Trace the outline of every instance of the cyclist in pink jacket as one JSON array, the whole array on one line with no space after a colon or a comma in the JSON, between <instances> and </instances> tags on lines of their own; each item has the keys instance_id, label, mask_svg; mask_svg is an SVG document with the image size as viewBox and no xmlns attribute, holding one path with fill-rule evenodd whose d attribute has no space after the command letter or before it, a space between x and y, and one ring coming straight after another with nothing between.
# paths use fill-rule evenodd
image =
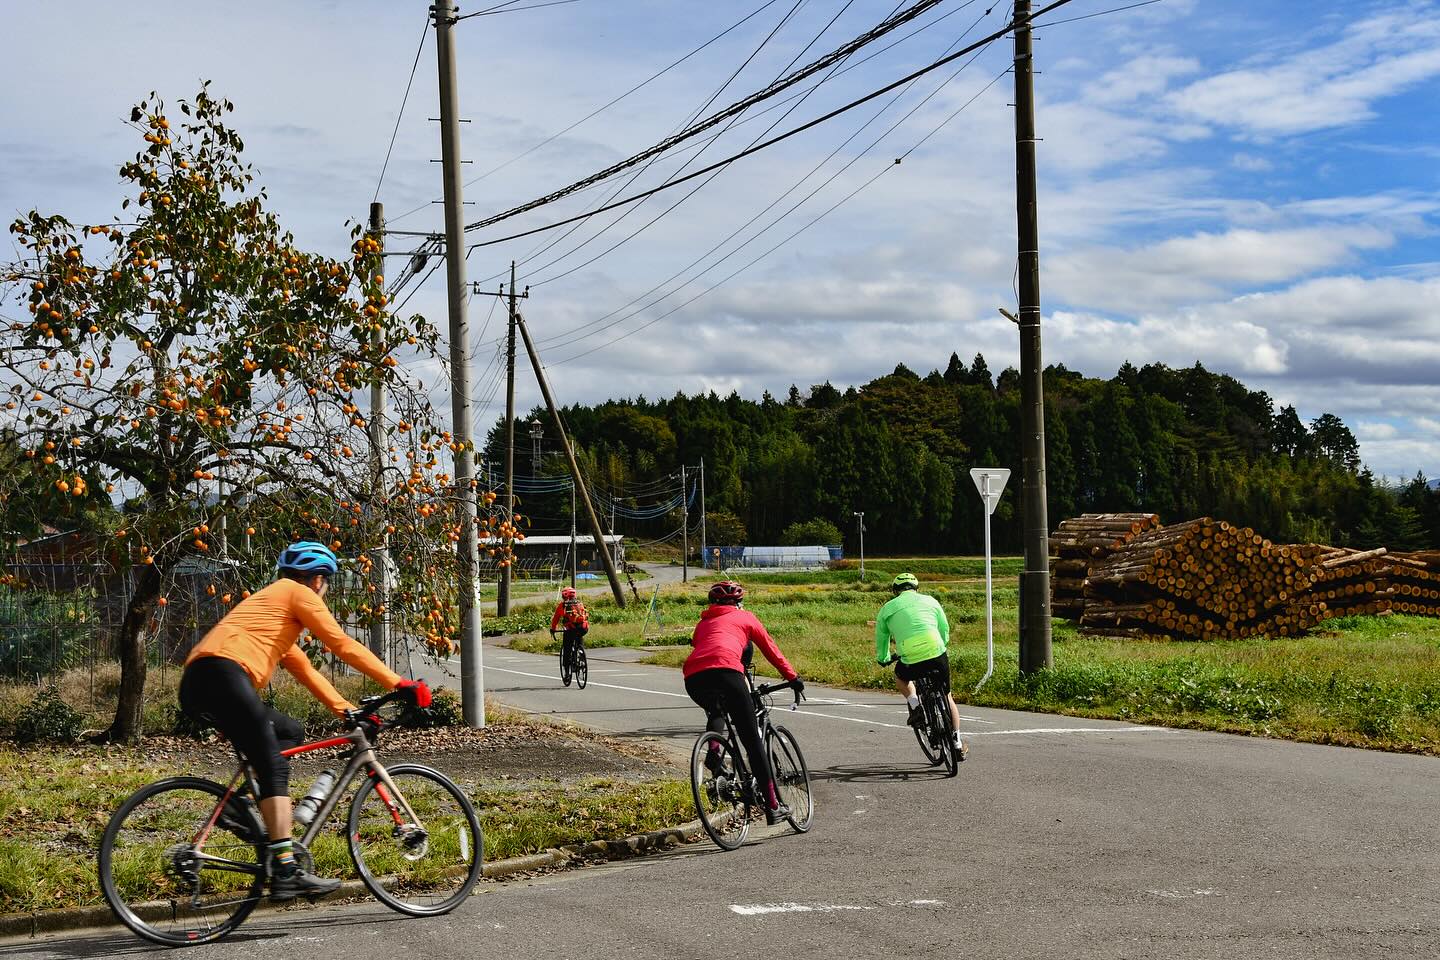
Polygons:
<instances>
[{"instance_id":1,"label":"cyclist in pink jacket","mask_svg":"<svg viewBox=\"0 0 1440 960\"><path fill-rule=\"evenodd\" d=\"M714 584L709 592L710 605L702 614L691 639L693 650L682 667L688 695L707 712L707 729L724 735L724 717L728 716L745 749L765 803L767 824L773 825L789 816L790 811L779 799L769 762L762 746L745 671L754 644L787 681L797 681L797 692L804 689L796 673L757 617L742 607L744 589L738 582L724 581Z\"/></svg>"}]
</instances>

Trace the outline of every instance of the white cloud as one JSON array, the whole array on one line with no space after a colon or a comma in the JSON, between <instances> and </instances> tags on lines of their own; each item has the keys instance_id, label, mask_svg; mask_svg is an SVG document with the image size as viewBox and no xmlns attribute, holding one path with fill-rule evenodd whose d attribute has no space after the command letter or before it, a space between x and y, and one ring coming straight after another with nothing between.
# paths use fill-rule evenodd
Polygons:
<instances>
[{"instance_id":1,"label":"white cloud","mask_svg":"<svg viewBox=\"0 0 1440 960\"><path fill-rule=\"evenodd\" d=\"M1274 169L1274 163L1267 158L1253 154L1237 153L1232 157L1231 164L1237 169L1247 172L1267 172Z\"/></svg>"},{"instance_id":2,"label":"white cloud","mask_svg":"<svg viewBox=\"0 0 1440 960\"><path fill-rule=\"evenodd\" d=\"M1334 43L1284 56L1272 64L1243 67L1200 79L1170 94L1167 102L1182 116L1263 137L1292 135L1354 124L1374 117L1374 103L1440 75L1440 21L1432 4L1419 3L1350 24Z\"/></svg>"}]
</instances>

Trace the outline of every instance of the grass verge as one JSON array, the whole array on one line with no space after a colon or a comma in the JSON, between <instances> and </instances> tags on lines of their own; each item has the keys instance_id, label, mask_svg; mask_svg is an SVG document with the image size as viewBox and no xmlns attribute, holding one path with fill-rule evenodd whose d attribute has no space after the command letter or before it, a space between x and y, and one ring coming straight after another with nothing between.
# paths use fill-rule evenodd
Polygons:
<instances>
[{"instance_id":1,"label":"grass verge","mask_svg":"<svg viewBox=\"0 0 1440 960\"><path fill-rule=\"evenodd\" d=\"M889 595L887 583L895 571L911 569L944 605L952 628L951 659L957 700L982 705L1440 755L1440 620L1405 616L1344 618L1304 637L1207 642L1112 639L1080 636L1068 622L1055 621L1053 669L1022 678L1017 665L1017 558L997 559L994 617L997 671L978 695L970 693L985 669L983 561L978 558L867 560L867 583L860 583L855 571L742 575L749 608L759 616L805 679L855 689L891 689L894 674L874 663L874 616ZM704 603L704 581L662 593L669 641L683 644ZM644 609L610 609L587 638L588 646L638 645ZM546 634L533 632L514 638L514 648L544 653L558 649ZM688 650L657 650L646 662L677 666Z\"/></svg>"},{"instance_id":2,"label":"grass verge","mask_svg":"<svg viewBox=\"0 0 1440 960\"><path fill-rule=\"evenodd\" d=\"M95 853L111 812L135 789L154 780L188 771L173 758L157 757L155 747L53 747L23 750L0 741L0 768L7 771L0 797L0 914L103 903L95 869ZM673 826L694 818L688 784L669 778L633 780L598 778L506 789L504 785L458 774L455 778L480 810L487 860L492 861L592 839L613 839ZM343 804L313 848L318 873L327 877L354 876L341 831L348 804ZM485 736L533 738L537 721L492 708ZM443 771L447 766L442 755L432 762Z\"/></svg>"}]
</instances>

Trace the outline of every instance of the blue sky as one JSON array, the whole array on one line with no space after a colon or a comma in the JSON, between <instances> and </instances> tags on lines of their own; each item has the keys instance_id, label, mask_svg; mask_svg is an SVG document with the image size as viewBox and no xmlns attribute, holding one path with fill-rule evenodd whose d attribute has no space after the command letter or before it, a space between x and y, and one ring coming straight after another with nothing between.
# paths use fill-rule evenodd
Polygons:
<instances>
[{"instance_id":1,"label":"blue sky","mask_svg":"<svg viewBox=\"0 0 1440 960\"><path fill-rule=\"evenodd\" d=\"M1165 0L1140 8L1040 30L1037 79L1045 358L1101 377L1130 362L1203 363L1296 406L1306 420L1333 411L1355 429L1367 464L1390 477L1440 473L1440 121L1440 6L1431 2L1238 3L1227 0ZM995 44L948 83L949 69L924 78L843 147L884 99L734 165L670 213L593 264L581 265L679 200L685 188L652 199L622 220L605 214L538 256L545 235L479 249L469 259L470 277L493 287L513 257L533 293L526 310L564 401L706 389L783 393L791 383L862 383L902 362L922 372L983 350L992 369L1018 363L1015 330L995 309L1014 306L1014 168L1008 44ZM120 118L151 88L171 100L192 93L202 77L238 104L235 121L281 218L305 245L335 253L347 243L345 221L366 215L424 24L426 2L254 2L244 5L27 4L13 9L0 107L0 214L39 208L96 221L116 212L116 167L134 148ZM562 6L466 20L457 27L467 180L505 163L760 7L765 0L581 0ZM700 54L587 123L466 188L472 219L545 193L667 136L712 96L723 106L862 31L891 12L893 0L778 0ZM901 76L958 43L998 27L1007 6L948 0L893 36L915 35L824 84L775 127L775 134ZM427 39L380 197L398 229L438 227L435 60ZM478 402L495 402L497 319L486 297L472 301ZM736 125L699 157L703 164L745 147L787 108ZM850 161L854 163L792 214L711 271L703 270ZM525 229L583 209L596 190L505 223ZM443 270L406 307L443 320ZM797 190L695 269L683 269L798 182ZM704 292L877 175L878 179L743 272ZM1108 10L1118 0L1076 0L1049 20ZM691 156L651 166L631 189L655 185ZM681 279L632 306L625 305L679 271ZM894 131L866 154L861 151L898 120ZM522 381L522 409L539 396Z\"/></svg>"}]
</instances>

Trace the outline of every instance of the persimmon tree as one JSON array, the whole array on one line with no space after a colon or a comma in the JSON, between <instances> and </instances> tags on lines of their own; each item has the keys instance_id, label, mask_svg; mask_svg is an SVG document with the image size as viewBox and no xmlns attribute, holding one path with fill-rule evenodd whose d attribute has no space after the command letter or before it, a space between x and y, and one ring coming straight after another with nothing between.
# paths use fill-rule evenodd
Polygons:
<instances>
[{"instance_id":1,"label":"persimmon tree","mask_svg":"<svg viewBox=\"0 0 1440 960\"><path fill-rule=\"evenodd\" d=\"M184 557L225 555L222 600L233 604L272 573L276 549L299 537L323 540L370 573L376 548L387 543L395 584L388 609L374 596L354 604L360 617L406 618L437 651L454 645L454 545L460 534L448 461L458 452L413 371L441 372L436 329L419 316L403 320L391 313L383 289L378 240L355 227L350 255L339 260L300 249L267 207L238 135L224 120L234 107L205 86L173 116L153 93L133 109L128 123L144 145L119 171L126 192L119 216L107 223L82 224L33 211L12 223L18 259L0 269L6 304L20 304L0 335L0 426L17 452L14 468L0 478L0 508L35 498L10 498L6 489L40 488L56 502L105 495L124 502L124 515L109 552L131 568L131 594L114 643L122 674L116 715L104 738L129 741L140 735L148 637L164 611L168 575ZM388 397L383 447L377 449L369 431L368 388L383 381Z\"/></svg>"}]
</instances>

